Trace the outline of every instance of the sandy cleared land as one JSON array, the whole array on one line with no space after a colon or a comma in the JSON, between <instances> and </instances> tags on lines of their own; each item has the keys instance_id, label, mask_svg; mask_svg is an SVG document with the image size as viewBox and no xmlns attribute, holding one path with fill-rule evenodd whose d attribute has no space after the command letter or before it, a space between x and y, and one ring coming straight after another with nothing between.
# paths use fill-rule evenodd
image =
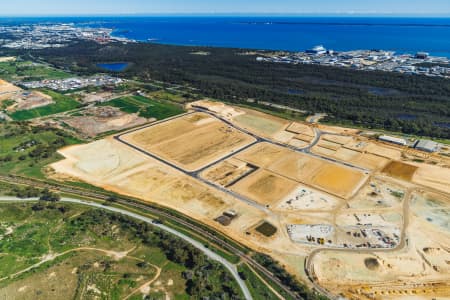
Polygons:
<instances>
[{"instance_id":1,"label":"sandy cleared land","mask_svg":"<svg viewBox=\"0 0 450 300\"><path fill-rule=\"evenodd\" d=\"M313 157L305 155L301 153L291 151L282 158L274 162L269 168L275 172L283 175L303 183L310 184L311 182L311 178L323 167L329 165L329 163Z\"/></svg>"},{"instance_id":2,"label":"sandy cleared land","mask_svg":"<svg viewBox=\"0 0 450 300\"><path fill-rule=\"evenodd\" d=\"M131 143L146 151L153 153L164 159L170 161L186 170L194 171L202 167L255 141L255 139L235 129L228 126L224 123L203 113L196 113L191 115L181 117L172 121L159 124L129 134L121 137L126 141Z\"/></svg>"},{"instance_id":3,"label":"sandy cleared land","mask_svg":"<svg viewBox=\"0 0 450 300\"><path fill-rule=\"evenodd\" d=\"M344 161L356 166L370 170L377 170L381 169L387 165L391 161L387 158L368 153L364 153L350 149L346 148L340 148L336 151L329 148L325 148L318 145L312 148L312 152L316 154L336 159L340 161Z\"/></svg>"},{"instance_id":4,"label":"sandy cleared land","mask_svg":"<svg viewBox=\"0 0 450 300\"><path fill-rule=\"evenodd\" d=\"M414 175L418 168L416 166L398 161L392 161L383 169L383 173L395 178L407 181L411 181Z\"/></svg>"},{"instance_id":5,"label":"sandy cleared land","mask_svg":"<svg viewBox=\"0 0 450 300\"><path fill-rule=\"evenodd\" d=\"M19 92L23 90L18 87L17 87L12 84L1 79L0 80L0 101L9 99Z\"/></svg>"},{"instance_id":6,"label":"sandy cleared land","mask_svg":"<svg viewBox=\"0 0 450 300\"><path fill-rule=\"evenodd\" d=\"M391 157L385 156L390 153L394 155L394 157L401 156L399 151L397 156L394 152L387 148L379 146L371 142L360 139L356 139L351 136L339 136L326 134L322 136L318 144L312 148L313 153L336 159L340 161L347 162L353 165L370 170L377 170L381 169L389 163ZM377 150L381 151L378 154Z\"/></svg>"},{"instance_id":7,"label":"sandy cleared land","mask_svg":"<svg viewBox=\"0 0 450 300\"><path fill-rule=\"evenodd\" d=\"M376 155L370 154L364 153L366 154L362 154L355 158L354 163L356 165L369 170L378 170L383 168L391 161L387 158L381 157Z\"/></svg>"},{"instance_id":8,"label":"sandy cleared land","mask_svg":"<svg viewBox=\"0 0 450 300\"><path fill-rule=\"evenodd\" d=\"M286 210L286 211L309 210L333 210L339 205L341 201L335 197L318 191L314 189L307 187L303 185L299 185L298 187L280 202L276 209L280 211Z\"/></svg>"},{"instance_id":9,"label":"sandy cleared land","mask_svg":"<svg viewBox=\"0 0 450 300\"><path fill-rule=\"evenodd\" d=\"M232 120L239 126L246 129L257 133L265 137L273 138L276 133L284 129L289 123L288 121L269 115L255 111L246 109L241 109L246 113L243 115L239 115Z\"/></svg>"},{"instance_id":10,"label":"sandy cleared land","mask_svg":"<svg viewBox=\"0 0 450 300\"><path fill-rule=\"evenodd\" d=\"M412 178L412 182L419 184L440 190L440 191L448 193L450 190L450 168L444 168L426 164L415 164L418 168L414 174Z\"/></svg>"},{"instance_id":11,"label":"sandy cleared land","mask_svg":"<svg viewBox=\"0 0 450 300\"><path fill-rule=\"evenodd\" d=\"M86 135L93 138L99 134L111 131L116 131L141 125L151 121L157 121L154 119L148 119L140 117L136 114L128 114L121 111L117 108L105 106L106 107L94 107L83 111L84 116L77 116L65 118L64 122Z\"/></svg>"},{"instance_id":12,"label":"sandy cleared land","mask_svg":"<svg viewBox=\"0 0 450 300\"><path fill-rule=\"evenodd\" d=\"M450 266L448 262L450 258L449 248L450 244L450 236L449 231L445 230L420 216L413 215L408 233L409 243L405 249L393 252L375 253L349 253L333 251L320 252L314 259L314 272L321 284L331 290L343 293L347 298L366 299L401 299L405 297L414 297L426 299L445 299L450 293ZM413 210L420 212L426 207L430 209L448 209L450 204L449 199L441 199L440 206L435 202L430 204L426 197L418 196L421 200L413 201Z\"/></svg>"},{"instance_id":13,"label":"sandy cleared land","mask_svg":"<svg viewBox=\"0 0 450 300\"><path fill-rule=\"evenodd\" d=\"M352 199L348 202L349 208L362 209L367 209L367 210L379 208L398 208L402 202L406 192L406 188L400 185L386 181L376 179L372 179L360 192L357 196Z\"/></svg>"},{"instance_id":14,"label":"sandy cleared land","mask_svg":"<svg viewBox=\"0 0 450 300\"><path fill-rule=\"evenodd\" d=\"M273 172L277 174L298 182L316 187L326 192L343 198L347 198L354 194L361 186L365 182L366 176L361 171L328 162L311 156L274 145L266 143L261 143L241 153L236 157L244 161L250 162L255 165Z\"/></svg>"},{"instance_id":15,"label":"sandy cleared land","mask_svg":"<svg viewBox=\"0 0 450 300\"><path fill-rule=\"evenodd\" d=\"M201 100L199 101L193 102L188 104L187 108L198 107L202 108L215 113L219 115L224 118L231 119L240 115L242 115L246 113L241 110L237 109L231 106L226 105L223 103L219 102L215 102L207 100Z\"/></svg>"},{"instance_id":16,"label":"sandy cleared land","mask_svg":"<svg viewBox=\"0 0 450 300\"><path fill-rule=\"evenodd\" d=\"M291 152L290 150L270 144L266 143L260 143L243 152L239 153L235 158L252 163L260 167L266 167L272 164L273 162L283 158Z\"/></svg>"},{"instance_id":17,"label":"sandy cleared land","mask_svg":"<svg viewBox=\"0 0 450 300\"><path fill-rule=\"evenodd\" d=\"M67 180L74 179L81 180L108 190L137 198L171 208L202 222L240 242L258 251L269 253L274 249L284 252L305 253L300 246L293 245L286 233L282 229L278 217L273 217L258 209L206 185L171 168L109 137L89 144L69 147L59 151L66 159L51 165L55 172L51 178ZM259 235L249 235L245 233L253 226L266 220L278 228L277 233L269 239L263 238ZM239 216L228 226L223 226L213 220L227 210L235 210Z\"/></svg>"},{"instance_id":18,"label":"sandy cleared land","mask_svg":"<svg viewBox=\"0 0 450 300\"><path fill-rule=\"evenodd\" d=\"M332 150L336 151L342 147L342 145L338 143L333 142L322 139L321 139L317 145L317 146Z\"/></svg>"},{"instance_id":19,"label":"sandy cleared land","mask_svg":"<svg viewBox=\"0 0 450 300\"><path fill-rule=\"evenodd\" d=\"M11 56L7 57L3 56L5 57L0 57L0 62L7 62L16 61L16 57Z\"/></svg>"},{"instance_id":20,"label":"sandy cleared land","mask_svg":"<svg viewBox=\"0 0 450 300\"><path fill-rule=\"evenodd\" d=\"M303 134L308 135L312 137L315 135L311 127L307 125L296 122L292 122L286 129L286 131L291 132L295 134Z\"/></svg>"},{"instance_id":21,"label":"sandy cleared land","mask_svg":"<svg viewBox=\"0 0 450 300\"><path fill-rule=\"evenodd\" d=\"M342 145L344 145L352 141L353 137L352 136L334 135L330 135L326 134L322 136L321 140L327 141L335 143Z\"/></svg>"},{"instance_id":22,"label":"sandy cleared land","mask_svg":"<svg viewBox=\"0 0 450 300\"><path fill-rule=\"evenodd\" d=\"M252 174L230 187L234 191L240 194L248 197L256 201L261 204L268 206L273 206L289 193L294 190L298 183L296 182L264 170L260 170Z\"/></svg>"},{"instance_id":23,"label":"sandy cleared land","mask_svg":"<svg viewBox=\"0 0 450 300\"><path fill-rule=\"evenodd\" d=\"M384 157L389 159L396 160L400 160L402 151L400 149L384 145L380 145L376 143L372 142L373 143L369 143L369 144L365 149L366 152L369 153Z\"/></svg>"},{"instance_id":24,"label":"sandy cleared land","mask_svg":"<svg viewBox=\"0 0 450 300\"><path fill-rule=\"evenodd\" d=\"M235 181L249 173L255 170L254 168L242 161L232 158L231 159L221 162L208 169L201 174L201 177L209 181L220 184L222 186L227 186L231 184Z\"/></svg>"},{"instance_id":25,"label":"sandy cleared land","mask_svg":"<svg viewBox=\"0 0 450 300\"><path fill-rule=\"evenodd\" d=\"M323 167L313 176L312 180L312 184L317 187L330 193L338 196L343 198L347 198L353 195L364 183L367 177L359 171L352 169L348 168L344 168L338 165L330 164Z\"/></svg>"},{"instance_id":26,"label":"sandy cleared land","mask_svg":"<svg viewBox=\"0 0 450 300\"><path fill-rule=\"evenodd\" d=\"M14 95L12 99L17 103L8 108L8 110L13 110L17 111L24 110L28 110L49 105L50 104L54 103L52 97L41 92L35 91L30 92L25 92Z\"/></svg>"},{"instance_id":27,"label":"sandy cleared land","mask_svg":"<svg viewBox=\"0 0 450 300\"><path fill-rule=\"evenodd\" d=\"M341 293L351 299L401 299L407 296L429 299L450 295L449 284L450 272L449 197L441 195L436 189L448 194L449 170L441 159L434 165L423 163L407 163L417 170L411 174L411 167L405 168L401 158L402 147L386 146L361 137L324 135L321 142L324 147L315 147L313 152L332 157L339 151L339 156L354 165L368 167L366 172L268 143L259 143L209 168L199 175L269 207L270 213L248 204L230 195L211 187L111 138L84 145L67 148L60 151L67 159L53 165L59 178L77 178L100 187L174 209L225 234L257 251L271 255L289 270L308 283L303 267L305 257L324 243L323 247L338 246L342 251L334 250L320 251L312 260L314 273L320 284L337 295ZM218 147L237 147L235 141L240 138L219 121L203 113L194 113L126 135L127 141L145 147L155 154L179 164L191 161L191 165L215 161ZM304 229L324 225L333 226L334 230L324 241L310 243ZM407 240L405 249L379 252L368 244L386 248L391 244L398 245L402 224L405 219L404 208L408 215ZM213 220L229 209L235 210L239 216L228 226L224 226ZM267 221L278 229L270 238L254 232L255 227ZM292 134L285 130L292 123L287 121L271 137L292 143ZM304 225L295 227L300 243L292 242L287 229L289 225ZM408 182L391 177L391 173L397 176L408 176ZM398 165L386 165L396 156ZM350 251L346 246L361 247ZM415 194L418 188L426 194ZM262 119L265 114L253 113ZM325 131L330 127L318 126ZM200 157L196 156L198 152L205 152ZM341 133L347 130L334 128Z\"/></svg>"}]
</instances>

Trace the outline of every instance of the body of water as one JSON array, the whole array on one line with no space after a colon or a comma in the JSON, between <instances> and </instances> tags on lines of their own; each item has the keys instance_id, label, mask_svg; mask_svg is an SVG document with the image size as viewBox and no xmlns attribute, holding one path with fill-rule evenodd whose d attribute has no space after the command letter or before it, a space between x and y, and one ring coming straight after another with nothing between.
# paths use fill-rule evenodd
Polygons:
<instances>
[{"instance_id":1,"label":"body of water","mask_svg":"<svg viewBox=\"0 0 450 300\"><path fill-rule=\"evenodd\" d=\"M76 22L79 26L102 27L115 28L114 35L141 41L180 45L190 45L278 50L301 51L320 44L329 49L340 51L360 49L375 49L392 50L401 53L415 53L419 51L424 51L436 56L445 56L450 57L450 18L432 18L330 17L116 17L93 17L85 18L9 19L0 19L0 23L9 22Z\"/></svg>"},{"instance_id":2,"label":"body of water","mask_svg":"<svg viewBox=\"0 0 450 300\"><path fill-rule=\"evenodd\" d=\"M118 63L100 63L96 65L98 67L105 70L115 72L120 72L125 70L129 65L129 63L124 63L120 62Z\"/></svg>"}]
</instances>

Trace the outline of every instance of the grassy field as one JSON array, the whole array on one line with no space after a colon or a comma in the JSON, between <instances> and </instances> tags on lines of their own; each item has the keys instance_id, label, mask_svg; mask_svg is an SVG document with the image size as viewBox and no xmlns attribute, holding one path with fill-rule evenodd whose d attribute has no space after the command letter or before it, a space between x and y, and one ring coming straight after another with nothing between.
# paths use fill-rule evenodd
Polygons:
<instances>
[{"instance_id":1,"label":"grassy field","mask_svg":"<svg viewBox=\"0 0 450 300\"><path fill-rule=\"evenodd\" d=\"M150 97L159 100L164 100L179 103L184 103L188 101L192 101L192 99L189 99L179 94L163 90L158 90L160 91L156 91L149 94Z\"/></svg>"},{"instance_id":2,"label":"grassy field","mask_svg":"<svg viewBox=\"0 0 450 300\"><path fill-rule=\"evenodd\" d=\"M100 104L103 106L113 106L119 108L123 111L129 113L139 113L140 117L151 118L155 118L160 120L183 113L183 109L176 105L167 102L154 100L141 96L130 96L126 97L119 98Z\"/></svg>"},{"instance_id":3,"label":"grassy field","mask_svg":"<svg viewBox=\"0 0 450 300\"><path fill-rule=\"evenodd\" d=\"M62 158L55 152L60 148L64 146L76 144L82 142L57 129L38 127L31 127L27 125L23 125L12 123L0 123L0 174L14 174L44 179L42 171L43 167Z\"/></svg>"},{"instance_id":4,"label":"grassy field","mask_svg":"<svg viewBox=\"0 0 450 300\"><path fill-rule=\"evenodd\" d=\"M53 68L49 66L42 64L35 63L28 61L15 61L13 62L4 62L0 63L0 78L9 81L29 81L49 79L58 79L71 77L72 75L68 73L58 69Z\"/></svg>"},{"instance_id":5,"label":"grassy field","mask_svg":"<svg viewBox=\"0 0 450 300\"><path fill-rule=\"evenodd\" d=\"M242 264L238 266L238 271L241 277L245 279L250 292L254 299L258 299L275 300L279 299L267 286L249 267L247 264Z\"/></svg>"},{"instance_id":6,"label":"grassy field","mask_svg":"<svg viewBox=\"0 0 450 300\"><path fill-rule=\"evenodd\" d=\"M11 113L10 116L15 120L20 121L29 120L35 118L47 116L67 111L75 109L81 106L81 104L69 97L49 90L45 90L44 93L52 97L55 103L42 107L34 109L28 110L24 110Z\"/></svg>"},{"instance_id":7,"label":"grassy field","mask_svg":"<svg viewBox=\"0 0 450 300\"><path fill-rule=\"evenodd\" d=\"M188 247L174 238L151 227L127 218L102 211L76 205L62 204L48 204L40 202L23 204L0 204L0 237L0 298L15 296L19 299L41 299L59 299L63 298L78 299L125 299L142 299L146 294L152 299L165 299L167 295L172 299L197 299L208 294L211 299L223 294L229 299L225 286L235 289L236 286L222 266L207 261L202 254L176 253ZM192 258L196 261L194 267L188 267ZM197 290L197 285L205 288ZM34 269L26 270L34 265ZM144 285L150 287L141 289Z\"/></svg>"}]
</instances>

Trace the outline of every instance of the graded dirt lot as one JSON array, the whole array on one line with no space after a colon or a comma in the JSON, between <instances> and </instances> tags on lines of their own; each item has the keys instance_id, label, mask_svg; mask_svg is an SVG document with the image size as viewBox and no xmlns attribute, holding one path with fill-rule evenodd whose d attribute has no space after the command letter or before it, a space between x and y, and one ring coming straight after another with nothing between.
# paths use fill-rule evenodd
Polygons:
<instances>
[{"instance_id":1,"label":"graded dirt lot","mask_svg":"<svg viewBox=\"0 0 450 300\"><path fill-rule=\"evenodd\" d=\"M349 299L447 299L450 294L450 267L448 263L450 256L449 248L450 244L450 239L448 223L448 215L442 214L450 208L450 198L431 194L415 194L411 204L413 212L410 217L408 243L404 249L392 252L354 253L339 251L324 251L315 256L313 262L314 266L313 271L321 285L337 294L341 293ZM439 212L439 218L435 212ZM448 226L443 226L446 222Z\"/></svg>"},{"instance_id":2,"label":"graded dirt lot","mask_svg":"<svg viewBox=\"0 0 450 300\"><path fill-rule=\"evenodd\" d=\"M188 104L187 108L195 107L199 107L199 108L208 110L217 114L224 118L230 119L230 120L237 116L245 114L246 113L242 111L230 106L224 104L220 102L215 102L207 100L202 100L194 102Z\"/></svg>"},{"instance_id":3,"label":"graded dirt lot","mask_svg":"<svg viewBox=\"0 0 450 300\"><path fill-rule=\"evenodd\" d=\"M194 171L255 141L255 139L245 134L206 114L200 113L197 113L185 116L131 133L122 137L126 141L133 144L142 149L157 155L166 160L170 161L186 170Z\"/></svg>"},{"instance_id":4,"label":"graded dirt lot","mask_svg":"<svg viewBox=\"0 0 450 300\"><path fill-rule=\"evenodd\" d=\"M290 252L294 247L284 235L276 219L272 220L266 213L231 196L206 185L158 161L127 146L112 138L108 137L88 144L64 148L60 152L66 159L51 165L54 171L50 176L55 179L64 180L81 180L96 186L125 195L134 197L173 209L202 222L240 242L246 244L259 251L267 251L268 246ZM266 218L279 229L270 241L264 240L257 236L247 236L246 230ZM238 216L229 226L223 226L214 221L223 211L234 210Z\"/></svg>"},{"instance_id":5,"label":"graded dirt lot","mask_svg":"<svg viewBox=\"0 0 450 300\"><path fill-rule=\"evenodd\" d=\"M260 143L240 153L235 158L252 163L260 167L267 167L277 161L281 159L287 155L291 153L291 151L285 148L275 146L271 144L265 143Z\"/></svg>"},{"instance_id":6,"label":"graded dirt lot","mask_svg":"<svg viewBox=\"0 0 450 300\"><path fill-rule=\"evenodd\" d=\"M344 168L338 165L330 164L323 167L313 176L312 181L313 185L332 194L339 196L343 198L347 198L354 194L356 190L360 188L364 182L364 174L359 171L352 169L348 168Z\"/></svg>"},{"instance_id":7,"label":"graded dirt lot","mask_svg":"<svg viewBox=\"0 0 450 300\"><path fill-rule=\"evenodd\" d=\"M316 187L326 192L342 198L347 198L354 194L361 186L367 177L361 171L336 164L311 156L278 146L266 143L260 143L241 153L236 156L237 158L251 163L279 175L301 183Z\"/></svg>"},{"instance_id":8,"label":"graded dirt lot","mask_svg":"<svg viewBox=\"0 0 450 300\"><path fill-rule=\"evenodd\" d=\"M124 140L181 167L193 169L218 161L200 174L202 180L187 175L110 137L90 144L71 147L60 151L67 159L52 165L56 172L52 177L62 179L76 178L106 189L154 203L176 210L223 233L257 251L270 255L311 287L317 287L307 278L304 262L312 262L312 268L307 268L316 283L336 296L341 294L349 299L400 299L405 298L441 299L450 294L449 281L450 268L449 199L450 169L444 158L432 155L426 163L404 156L405 148L381 144L361 136L351 136L324 134L318 146L314 147L311 155L267 142L257 143L240 152L236 151L254 139L232 129L207 113L192 113L124 135ZM270 137L290 144L297 133L285 131L291 122L287 121ZM223 225L214 220L228 210L236 211L237 217L229 224ZM254 230L265 221L277 229L270 238ZM356 130L318 126L325 131L356 134ZM215 105L211 108L225 113L229 108ZM326 238L319 236L328 228L334 228ZM206 184L203 179L221 185L220 189ZM301 237L299 242L292 241L291 234ZM243 201L244 196L262 205ZM228 153L235 155L220 161ZM253 113L263 119L265 114ZM299 125L297 132L306 129ZM335 161L319 157L326 156Z\"/></svg>"},{"instance_id":9,"label":"graded dirt lot","mask_svg":"<svg viewBox=\"0 0 450 300\"><path fill-rule=\"evenodd\" d=\"M288 121L269 115L255 111L246 109L240 109L246 113L238 116L233 119L236 124L241 127L258 133L259 134L266 137L272 137L278 132L284 129L289 123Z\"/></svg>"},{"instance_id":10,"label":"graded dirt lot","mask_svg":"<svg viewBox=\"0 0 450 300\"><path fill-rule=\"evenodd\" d=\"M0 80L0 101L9 99L19 92L23 90L18 87L17 87L12 84L1 79Z\"/></svg>"},{"instance_id":11,"label":"graded dirt lot","mask_svg":"<svg viewBox=\"0 0 450 300\"><path fill-rule=\"evenodd\" d=\"M240 194L252 199L261 204L268 206L273 206L294 189L298 183L270 172L264 170L260 170L252 174L230 187L230 189Z\"/></svg>"},{"instance_id":12,"label":"graded dirt lot","mask_svg":"<svg viewBox=\"0 0 450 300\"><path fill-rule=\"evenodd\" d=\"M153 121L157 121L154 119L148 119L140 117L136 114L128 114L121 111L117 108L106 106L104 107L94 107L87 109L82 112L83 116L74 116L63 119L65 123L90 137L94 137L102 133L121 130L132 127L138 126Z\"/></svg>"},{"instance_id":13,"label":"graded dirt lot","mask_svg":"<svg viewBox=\"0 0 450 300\"><path fill-rule=\"evenodd\" d=\"M412 180L415 183L419 184L439 190L447 194L450 190L450 167L438 167L433 165L423 164L412 164L419 169L414 173Z\"/></svg>"},{"instance_id":14,"label":"graded dirt lot","mask_svg":"<svg viewBox=\"0 0 450 300\"><path fill-rule=\"evenodd\" d=\"M397 161L392 161L383 169L383 173L395 178L407 181L411 181L414 175L418 168L416 166Z\"/></svg>"},{"instance_id":15,"label":"graded dirt lot","mask_svg":"<svg viewBox=\"0 0 450 300\"><path fill-rule=\"evenodd\" d=\"M347 162L353 165L370 170L377 170L382 168L389 163L390 159L389 155L393 155L393 157L400 157L400 153L385 147L377 145L372 142L356 139L351 136L342 136L326 134L321 137L321 138L317 145L312 148L313 153L336 159L340 161Z\"/></svg>"},{"instance_id":16,"label":"graded dirt lot","mask_svg":"<svg viewBox=\"0 0 450 300\"><path fill-rule=\"evenodd\" d=\"M222 186L227 186L238 180L247 174L255 170L253 167L242 161L232 158L225 161L219 163L208 169L201 174L201 177L209 181L220 184Z\"/></svg>"},{"instance_id":17,"label":"graded dirt lot","mask_svg":"<svg viewBox=\"0 0 450 300\"><path fill-rule=\"evenodd\" d=\"M8 110L13 111L29 110L40 107L43 107L54 103L52 97L41 92L37 91L30 92L25 92L19 93L11 98L17 103L11 106Z\"/></svg>"}]
</instances>

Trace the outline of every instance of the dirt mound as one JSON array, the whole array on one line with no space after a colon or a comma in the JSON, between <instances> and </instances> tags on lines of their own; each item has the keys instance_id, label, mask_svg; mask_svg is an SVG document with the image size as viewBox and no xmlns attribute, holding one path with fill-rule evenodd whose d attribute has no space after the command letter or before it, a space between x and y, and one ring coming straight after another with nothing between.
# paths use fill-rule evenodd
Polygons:
<instances>
[{"instance_id":1,"label":"dirt mound","mask_svg":"<svg viewBox=\"0 0 450 300\"><path fill-rule=\"evenodd\" d=\"M364 261L364 263L367 269L374 271L378 270L380 268L380 264L378 260L378 259L371 257L370 258L366 258Z\"/></svg>"}]
</instances>

